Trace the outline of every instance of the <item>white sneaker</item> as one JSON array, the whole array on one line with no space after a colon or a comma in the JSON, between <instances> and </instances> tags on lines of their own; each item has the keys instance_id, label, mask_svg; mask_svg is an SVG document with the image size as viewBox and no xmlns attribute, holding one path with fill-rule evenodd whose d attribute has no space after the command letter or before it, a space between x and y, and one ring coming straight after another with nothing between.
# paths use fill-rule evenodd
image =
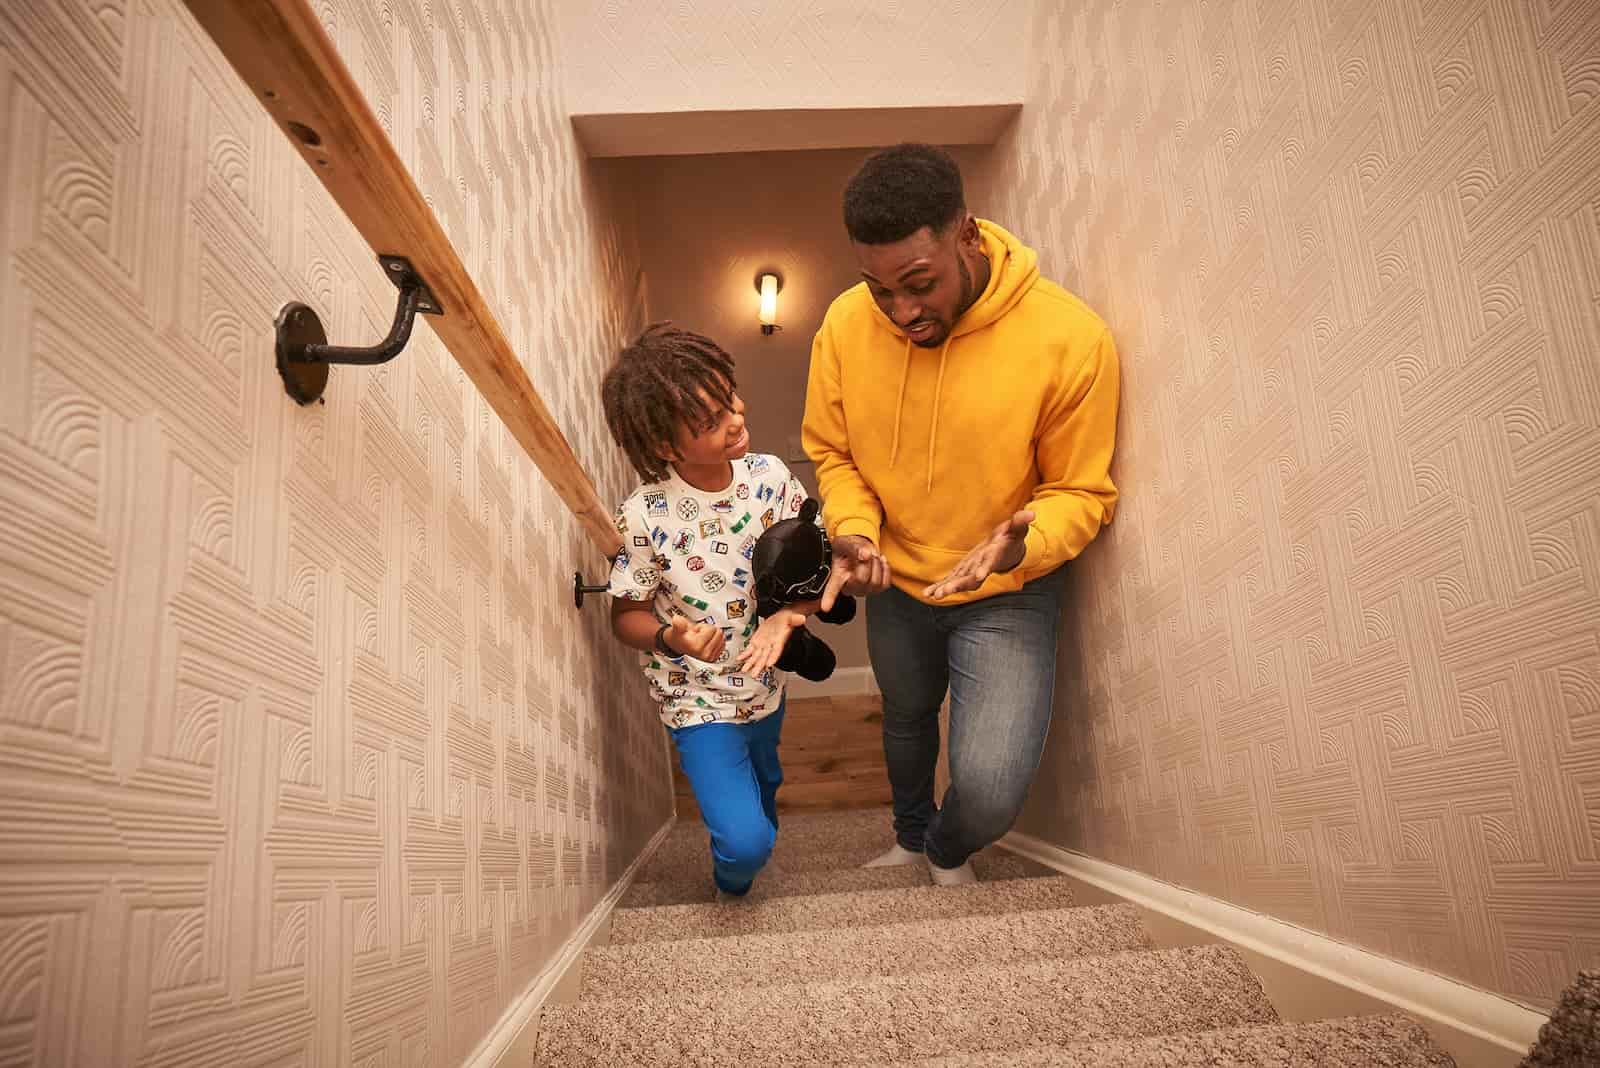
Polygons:
<instances>
[{"instance_id":1,"label":"white sneaker","mask_svg":"<svg viewBox=\"0 0 1600 1068\"><path fill-rule=\"evenodd\" d=\"M934 885L947 887L973 884L978 881L969 861L955 868L943 868L935 864L929 858L928 867Z\"/></svg>"},{"instance_id":2,"label":"white sneaker","mask_svg":"<svg viewBox=\"0 0 1600 1068\"><path fill-rule=\"evenodd\" d=\"M924 854L908 850L896 843L890 850L864 864L863 868L870 868L896 866L912 864L923 860Z\"/></svg>"}]
</instances>

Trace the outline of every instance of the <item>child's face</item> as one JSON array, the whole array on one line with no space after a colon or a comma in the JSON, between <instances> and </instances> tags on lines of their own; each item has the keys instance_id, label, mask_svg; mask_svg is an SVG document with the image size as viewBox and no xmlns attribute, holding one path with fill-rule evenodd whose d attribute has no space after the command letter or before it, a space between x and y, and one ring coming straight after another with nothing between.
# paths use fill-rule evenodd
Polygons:
<instances>
[{"instance_id":1,"label":"child's face","mask_svg":"<svg viewBox=\"0 0 1600 1068\"><path fill-rule=\"evenodd\" d=\"M740 458L749 451L749 436L745 419L745 404L736 392L732 394L732 406L714 414L710 423L699 427L680 426L674 441L674 454L665 458L682 464L712 466ZM708 405L715 405L714 401L702 394Z\"/></svg>"}]
</instances>

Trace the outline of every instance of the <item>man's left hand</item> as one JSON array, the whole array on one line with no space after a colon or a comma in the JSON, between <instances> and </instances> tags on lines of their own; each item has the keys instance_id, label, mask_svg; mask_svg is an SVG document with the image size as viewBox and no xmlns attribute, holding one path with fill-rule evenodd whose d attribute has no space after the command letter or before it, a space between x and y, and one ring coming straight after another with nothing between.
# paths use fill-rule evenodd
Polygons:
<instances>
[{"instance_id":1,"label":"man's left hand","mask_svg":"<svg viewBox=\"0 0 1600 1068\"><path fill-rule=\"evenodd\" d=\"M1030 509L1017 512L1008 520L997 525L988 537L965 556L942 580L924 589L923 596L931 600L939 600L951 595L978 589L991 574L1009 572L1020 564L1025 554L1025 536L1036 515Z\"/></svg>"}]
</instances>

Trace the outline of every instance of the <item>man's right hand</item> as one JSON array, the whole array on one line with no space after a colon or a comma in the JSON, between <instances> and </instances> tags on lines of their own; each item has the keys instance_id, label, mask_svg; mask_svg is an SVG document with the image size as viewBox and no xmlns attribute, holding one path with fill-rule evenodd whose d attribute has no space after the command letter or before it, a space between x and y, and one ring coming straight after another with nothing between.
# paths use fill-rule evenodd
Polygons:
<instances>
[{"instance_id":1,"label":"man's right hand","mask_svg":"<svg viewBox=\"0 0 1600 1068\"><path fill-rule=\"evenodd\" d=\"M863 596L879 593L889 588L891 574L887 562L872 541L862 535L846 535L832 540L832 572L821 596L820 605L822 611L831 610L840 593Z\"/></svg>"},{"instance_id":2,"label":"man's right hand","mask_svg":"<svg viewBox=\"0 0 1600 1068\"><path fill-rule=\"evenodd\" d=\"M692 623L683 615L674 615L671 621L671 628L663 637L666 644L679 653L706 662L715 662L722 654L726 640L721 629L709 623Z\"/></svg>"}]
</instances>

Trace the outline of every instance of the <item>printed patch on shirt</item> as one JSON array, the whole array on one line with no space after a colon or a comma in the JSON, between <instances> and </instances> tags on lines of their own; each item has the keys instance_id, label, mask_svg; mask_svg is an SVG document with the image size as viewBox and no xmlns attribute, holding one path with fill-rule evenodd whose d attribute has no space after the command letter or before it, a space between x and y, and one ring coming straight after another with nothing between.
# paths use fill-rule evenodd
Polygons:
<instances>
[{"instance_id":1,"label":"printed patch on shirt","mask_svg":"<svg viewBox=\"0 0 1600 1068\"><path fill-rule=\"evenodd\" d=\"M703 557L697 556L693 556L686 561L686 565L691 572L700 572L705 568L706 563Z\"/></svg>"},{"instance_id":2,"label":"printed patch on shirt","mask_svg":"<svg viewBox=\"0 0 1600 1068\"><path fill-rule=\"evenodd\" d=\"M760 474L768 470L771 465L765 455L759 454L755 454L748 457L748 468L751 474Z\"/></svg>"},{"instance_id":3,"label":"printed patch on shirt","mask_svg":"<svg viewBox=\"0 0 1600 1068\"><path fill-rule=\"evenodd\" d=\"M679 670L669 672L667 678L668 684L674 686L682 686L687 684L688 678L687 672Z\"/></svg>"},{"instance_id":4,"label":"printed patch on shirt","mask_svg":"<svg viewBox=\"0 0 1600 1068\"><path fill-rule=\"evenodd\" d=\"M747 609L747 601L741 598L727 602L726 611L728 618L733 619L740 619L744 617Z\"/></svg>"},{"instance_id":5,"label":"printed patch on shirt","mask_svg":"<svg viewBox=\"0 0 1600 1068\"><path fill-rule=\"evenodd\" d=\"M724 541L718 540L713 543L712 548L713 553L719 555L727 555L729 551L729 545Z\"/></svg>"},{"instance_id":6,"label":"printed patch on shirt","mask_svg":"<svg viewBox=\"0 0 1600 1068\"><path fill-rule=\"evenodd\" d=\"M632 539L633 546L641 548L648 548L651 544L649 536L643 535L635 535Z\"/></svg>"},{"instance_id":7,"label":"printed patch on shirt","mask_svg":"<svg viewBox=\"0 0 1600 1068\"><path fill-rule=\"evenodd\" d=\"M625 514L620 513L614 517L614 525L618 533L622 534L626 533L628 521Z\"/></svg>"},{"instance_id":8,"label":"printed patch on shirt","mask_svg":"<svg viewBox=\"0 0 1600 1068\"><path fill-rule=\"evenodd\" d=\"M695 538L692 532L688 530L681 530L672 538L672 550L679 555L685 555L691 551L695 543Z\"/></svg>"},{"instance_id":9,"label":"printed patch on shirt","mask_svg":"<svg viewBox=\"0 0 1600 1068\"><path fill-rule=\"evenodd\" d=\"M773 486L764 484L758 488L756 495L758 501L765 502L770 502L773 498L775 491Z\"/></svg>"},{"instance_id":10,"label":"printed patch on shirt","mask_svg":"<svg viewBox=\"0 0 1600 1068\"><path fill-rule=\"evenodd\" d=\"M681 498L677 504L677 516L684 521L692 521L698 517L700 510L698 502L691 498Z\"/></svg>"},{"instance_id":11,"label":"printed patch on shirt","mask_svg":"<svg viewBox=\"0 0 1600 1068\"><path fill-rule=\"evenodd\" d=\"M741 555L747 560L751 559L753 555L753 550L758 540L752 536L749 536L741 543L740 550Z\"/></svg>"},{"instance_id":12,"label":"printed patch on shirt","mask_svg":"<svg viewBox=\"0 0 1600 1068\"><path fill-rule=\"evenodd\" d=\"M630 556L627 550L623 549L618 555L613 565L613 570L619 573L626 573L631 566L631 561Z\"/></svg>"},{"instance_id":13,"label":"printed patch on shirt","mask_svg":"<svg viewBox=\"0 0 1600 1068\"><path fill-rule=\"evenodd\" d=\"M775 519L775 511L769 508L761 517L761 522L764 530L771 527Z\"/></svg>"},{"instance_id":14,"label":"printed patch on shirt","mask_svg":"<svg viewBox=\"0 0 1600 1068\"><path fill-rule=\"evenodd\" d=\"M717 571L708 571L701 578L701 586L704 591L710 594L719 593L726 585L726 576Z\"/></svg>"},{"instance_id":15,"label":"printed patch on shirt","mask_svg":"<svg viewBox=\"0 0 1600 1068\"><path fill-rule=\"evenodd\" d=\"M651 534L652 543L659 549L665 545L667 540L667 534L665 530L658 527L653 530Z\"/></svg>"},{"instance_id":16,"label":"printed patch on shirt","mask_svg":"<svg viewBox=\"0 0 1600 1068\"><path fill-rule=\"evenodd\" d=\"M734 505L731 499L723 498L712 503L711 508L713 512L719 515L731 514L734 509Z\"/></svg>"},{"instance_id":17,"label":"printed patch on shirt","mask_svg":"<svg viewBox=\"0 0 1600 1068\"><path fill-rule=\"evenodd\" d=\"M747 587L751 576L748 570L741 568L736 568L733 573L733 582L736 587L742 589Z\"/></svg>"},{"instance_id":18,"label":"printed patch on shirt","mask_svg":"<svg viewBox=\"0 0 1600 1068\"><path fill-rule=\"evenodd\" d=\"M652 566L650 567L640 567L633 572L633 578L635 583L640 586L654 586L660 581L659 571Z\"/></svg>"},{"instance_id":19,"label":"printed patch on shirt","mask_svg":"<svg viewBox=\"0 0 1600 1068\"><path fill-rule=\"evenodd\" d=\"M666 493L657 491L644 493L647 514L651 516L664 516L668 514L669 510Z\"/></svg>"},{"instance_id":20,"label":"printed patch on shirt","mask_svg":"<svg viewBox=\"0 0 1600 1068\"><path fill-rule=\"evenodd\" d=\"M750 488L748 484L744 483L740 483L736 490L735 496L741 500L745 500L749 498L750 494Z\"/></svg>"},{"instance_id":21,"label":"printed patch on shirt","mask_svg":"<svg viewBox=\"0 0 1600 1068\"><path fill-rule=\"evenodd\" d=\"M709 604L686 594L682 597L683 601L700 611L704 612L709 610Z\"/></svg>"},{"instance_id":22,"label":"printed patch on shirt","mask_svg":"<svg viewBox=\"0 0 1600 1068\"><path fill-rule=\"evenodd\" d=\"M719 535L723 532L723 524L720 518L712 519L699 522L699 531L702 538L710 538ZM737 526L734 531L737 532Z\"/></svg>"},{"instance_id":23,"label":"printed patch on shirt","mask_svg":"<svg viewBox=\"0 0 1600 1068\"><path fill-rule=\"evenodd\" d=\"M746 512L736 524L731 529L732 533L736 534L741 532L749 522L751 518L751 513ZM766 514L771 515L771 510Z\"/></svg>"}]
</instances>

